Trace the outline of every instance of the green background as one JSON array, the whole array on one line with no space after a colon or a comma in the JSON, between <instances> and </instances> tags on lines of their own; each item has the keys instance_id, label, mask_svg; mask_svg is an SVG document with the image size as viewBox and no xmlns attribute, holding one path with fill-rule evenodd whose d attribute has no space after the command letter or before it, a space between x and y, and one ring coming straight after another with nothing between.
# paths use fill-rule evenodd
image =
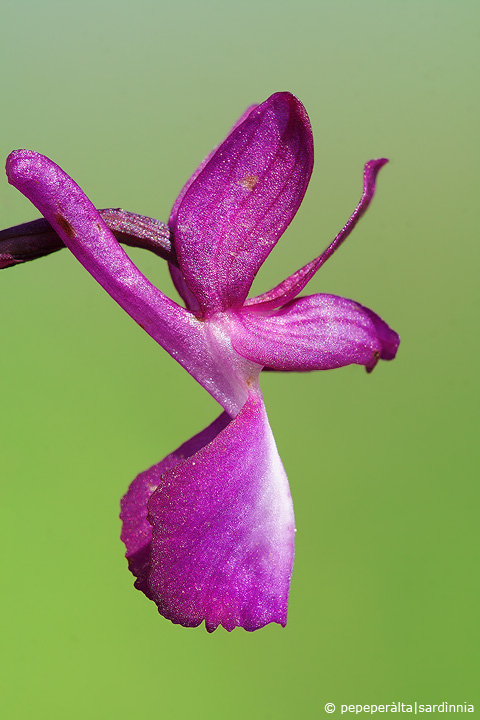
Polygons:
<instances>
[{"instance_id":1,"label":"green background","mask_svg":"<svg viewBox=\"0 0 480 720\"><path fill-rule=\"evenodd\" d=\"M121 207L165 220L177 193L203 156L222 138L245 107L279 90L291 90L303 101L311 117L316 146L315 171L302 209L262 270L254 289L263 291L321 251L345 222L360 196L363 162L382 155L392 160L381 173L375 202L348 242L312 281L307 290L345 295L373 308L402 335L397 360L380 364L370 377L359 367L314 374L269 374L261 379L270 420L293 489L298 533L287 629L271 626L254 633L182 629L159 616L153 604L133 588L119 539L118 501L133 477L209 423L218 411L214 401L110 300L67 251L0 273L1 333L1 649L1 718L255 718L326 717L324 703L478 703L478 492L476 483L478 362L478 3L429 0L343 2L264 0L184 2L55 2L2 4L0 156L22 146L48 155L73 176L98 207ZM5 181L0 186L0 221L3 228L38 217L35 209ZM171 292L163 262L138 251L131 254L153 281Z\"/></svg>"}]
</instances>

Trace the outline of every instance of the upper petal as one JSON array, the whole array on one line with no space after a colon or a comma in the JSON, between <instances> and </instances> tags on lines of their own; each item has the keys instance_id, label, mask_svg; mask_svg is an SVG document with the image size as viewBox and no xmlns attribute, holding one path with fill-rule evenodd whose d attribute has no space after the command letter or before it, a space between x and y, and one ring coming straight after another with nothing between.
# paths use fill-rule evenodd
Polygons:
<instances>
[{"instance_id":1,"label":"upper petal","mask_svg":"<svg viewBox=\"0 0 480 720\"><path fill-rule=\"evenodd\" d=\"M239 124L213 154L186 190L180 203L176 204L170 221L176 255L187 285L197 299L204 315L243 304L256 273L296 213L306 190L313 166L313 142L309 120L303 105L291 93L281 92L273 95L262 104L249 112L245 120Z\"/></svg>"},{"instance_id":2,"label":"upper petal","mask_svg":"<svg viewBox=\"0 0 480 720\"><path fill-rule=\"evenodd\" d=\"M293 561L294 541L294 517L288 482L268 422L261 396L258 390L250 395L242 410L209 444L162 475L160 482L148 504L149 520L153 527L148 586L148 596L155 601L161 614L174 622L195 627L205 620L207 630L212 631L220 624L229 631L238 626L254 631L270 622L286 623L288 594Z\"/></svg>"},{"instance_id":3,"label":"upper petal","mask_svg":"<svg viewBox=\"0 0 480 720\"><path fill-rule=\"evenodd\" d=\"M246 358L273 369L302 371L331 369L351 364L364 365L370 372L380 359L389 360L394 358L400 341L398 335L377 315L367 308L354 301L332 295L318 294L297 299L276 310L261 310L261 306L250 306L236 312L236 322L232 323L232 344L236 351Z\"/></svg>"}]
</instances>

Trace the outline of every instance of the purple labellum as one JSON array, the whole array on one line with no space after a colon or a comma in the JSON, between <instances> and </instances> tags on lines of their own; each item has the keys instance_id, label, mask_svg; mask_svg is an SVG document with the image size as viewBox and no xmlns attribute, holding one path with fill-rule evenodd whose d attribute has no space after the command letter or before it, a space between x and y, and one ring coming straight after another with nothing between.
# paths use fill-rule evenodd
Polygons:
<instances>
[{"instance_id":1,"label":"purple labellum","mask_svg":"<svg viewBox=\"0 0 480 720\"><path fill-rule=\"evenodd\" d=\"M121 502L122 538L136 587L157 604L159 612L171 621L191 628L204 622L210 633L220 625L229 631L238 626L252 631L274 621L285 626L294 552L294 517L288 482L270 429L258 381L262 368L287 371L325 370L356 363L371 371L380 359L393 360L400 342L397 334L377 315L357 302L332 295L297 296L316 272L347 237L374 197L376 176L386 159L372 160L365 165L363 195L349 221L325 252L268 292L246 299L255 275L294 216L306 191L313 165L313 142L309 118L302 104L291 93L280 92L246 111L224 141L205 159L183 189L173 207L168 228L157 221L121 211L97 210L73 180L48 158L27 150L14 151L7 160L8 181L28 197L46 219L0 232L0 268L53 252L64 244L130 316L166 350L218 401L224 411L211 425L134 480ZM151 250L168 261L172 280L186 307L174 303L144 277L120 246L118 241Z\"/></svg>"}]
</instances>

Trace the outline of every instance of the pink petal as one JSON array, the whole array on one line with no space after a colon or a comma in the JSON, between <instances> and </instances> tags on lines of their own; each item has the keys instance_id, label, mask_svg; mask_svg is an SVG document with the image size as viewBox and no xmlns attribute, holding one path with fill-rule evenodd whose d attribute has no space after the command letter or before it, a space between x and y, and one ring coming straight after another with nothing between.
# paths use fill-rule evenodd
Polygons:
<instances>
[{"instance_id":1,"label":"pink petal","mask_svg":"<svg viewBox=\"0 0 480 720\"><path fill-rule=\"evenodd\" d=\"M313 166L313 144L310 125L305 109L293 95L283 92L274 95L249 113L247 117L227 138L211 157L188 187L180 203L175 205L171 220L174 246L186 284L197 299L205 315L243 304L256 273L296 213L306 190Z\"/></svg>"},{"instance_id":2,"label":"pink petal","mask_svg":"<svg viewBox=\"0 0 480 720\"><path fill-rule=\"evenodd\" d=\"M368 161L364 167L363 190L360 201L346 224L329 246L322 254L298 270L275 287L265 293L247 300L244 305L253 305L262 304L265 309L278 307L287 303L298 295L325 262L329 259L345 240L368 208L373 198L375 192L376 178L380 169L389 161L384 158Z\"/></svg>"},{"instance_id":3,"label":"pink petal","mask_svg":"<svg viewBox=\"0 0 480 720\"><path fill-rule=\"evenodd\" d=\"M175 623L193 627L205 620L207 630L212 631L219 625L230 631L237 625L253 631L271 622L286 624L288 594L293 561L294 541L294 517L288 482L271 433L261 395L257 391L251 394L239 414L206 446L162 475L159 485L148 502L149 520L153 526L150 567L147 595L156 602L160 613Z\"/></svg>"},{"instance_id":4,"label":"pink petal","mask_svg":"<svg viewBox=\"0 0 480 720\"><path fill-rule=\"evenodd\" d=\"M368 371L372 370L380 359L389 360L394 358L400 341L398 336L378 315L354 301L332 295L319 294L296 299L278 310L263 310L263 306L252 306L236 312L237 322L233 323L232 345L237 352L248 359L272 369L301 371L330 369L352 364L364 365Z\"/></svg>"}]
</instances>

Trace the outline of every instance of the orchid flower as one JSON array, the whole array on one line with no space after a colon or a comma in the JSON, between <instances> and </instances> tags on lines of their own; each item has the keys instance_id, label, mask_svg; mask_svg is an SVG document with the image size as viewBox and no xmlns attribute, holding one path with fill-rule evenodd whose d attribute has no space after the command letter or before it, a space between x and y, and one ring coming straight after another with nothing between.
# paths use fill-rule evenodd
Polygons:
<instances>
[{"instance_id":1,"label":"orchid flower","mask_svg":"<svg viewBox=\"0 0 480 720\"><path fill-rule=\"evenodd\" d=\"M173 206L168 226L121 210L97 210L71 178L48 158L26 149L13 152L7 160L7 179L35 205L45 219L0 234L0 261L6 266L67 246L88 271L140 326L184 367L220 404L224 410L214 422L157 464L136 477L121 502L122 538L136 587L157 604L159 612L172 622L191 627L204 622L209 633L221 625L230 632L236 625L252 631L273 622L285 625L294 554L294 514L287 478L270 428L259 384L260 370L303 371L332 369L354 363L372 370L379 359L390 360L395 356L400 338L378 315L354 301L326 294L297 297L319 268L345 240L373 198L377 173L387 160L372 160L365 165L362 198L349 220L325 252L266 293L247 299L255 275L297 212L309 182L313 164L313 143L309 119L303 106L291 93L281 92L248 109L224 141L206 158L187 183ZM168 260L173 283L186 306L182 308L149 282L124 252L118 240L150 249Z\"/></svg>"}]
</instances>

